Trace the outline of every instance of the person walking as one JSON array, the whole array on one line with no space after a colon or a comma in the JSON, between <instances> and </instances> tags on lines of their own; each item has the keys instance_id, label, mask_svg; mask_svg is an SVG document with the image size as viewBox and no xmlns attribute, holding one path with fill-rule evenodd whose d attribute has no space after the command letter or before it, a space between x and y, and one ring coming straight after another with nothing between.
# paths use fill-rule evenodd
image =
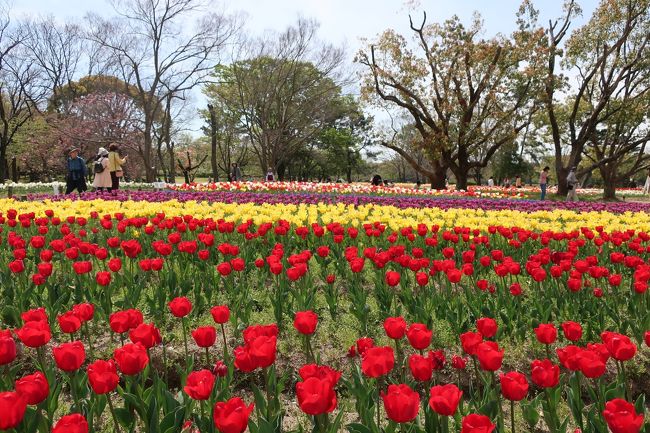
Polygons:
<instances>
[{"instance_id":1,"label":"person walking","mask_svg":"<svg viewBox=\"0 0 650 433\"><path fill-rule=\"evenodd\" d=\"M242 174L240 168L237 163L232 163L232 167L230 176L231 180L232 181L236 181L238 182L242 180Z\"/></svg>"},{"instance_id":2,"label":"person walking","mask_svg":"<svg viewBox=\"0 0 650 433\"><path fill-rule=\"evenodd\" d=\"M109 152L105 148L101 147L99 149L93 165L94 178L92 186L98 191L101 192L105 190L108 191L112 188L112 183L111 174L108 168L109 160Z\"/></svg>"},{"instance_id":3,"label":"person walking","mask_svg":"<svg viewBox=\"0 0 650 433\"><path fill-rule=\"evenodd\" d=\"M650 169L648 169L648 170L645 182L643 189L643 194L645 195L649 193L650 193Z\"/></svg>"},{"instance_id":4,"label":"person walking","mask_svg":"<svg viewBox=\"0 0 650 433\"><path fill-rule=\"evenodd\" d=\"M119 188L119 184L120 180L123 176L123 170L122 166L127 162L127 156L121 157L119 153L119 148L116 143L112 143L109 147L108 159L108 163L107 167L110 174L111 180L111 191L116 192Z\"/></svg>"},{"instance_id":5,"label":"person walking","mask_svg":"<svg viewBox=\"0 0 650 433\"><path fill-rule=\"evenodd\" d=\"M549 172L550 168L546 165L540 173L539 179L539 183L541 192L540 200L545 200L545 199L549 177Z\"/></svg>"},{"instance_id":6,"label":"person walking","mask_svg":"<svg viewBox=\"0 0 650 433\"><path fill-rule=\"evenodd\" d=\"M577 177L575 172L576 168L574 165L570 170L566 180L568 189L567 201L576 201L578 200L576 191L578 186L578 182Z\"/></svg>"},{"instance_id":7,"label":"person walking","mask_svg":"<svg viewBox=\"0 0 650 433\"><path fill-rule=\"evenodd\" d=\"M494 187L494 180L492 176L490 176L487 182L487 186L490 187Z\"/></svg>"},{"instance_id":8,"label":"person walking","mask_svg":"<svg viewBox=\"0 0 650 433\"><path fill-rule=\"evenodd\" d=\"M520 188L522 187L522 183L521 178L518 174L515 178L515 186L516 188Z\"/></svg>"},{"instance_id":9,"label":"person walking","mask_svg":"<svg viewBox=\"0 0 650 433\"><path fill-rule=\"evenodd\" d=\"M271 182L273 182L275 179L274 173L272 168L270 166L269 168L266 175L266 181Z\"/></svg>"},{"instance_id":10,"label":"person walking","mask_svg":"<svg viewBox=\"0 0 650 433\"><path fill-rule=\"evenodd\" d=\"M75 148L70 150L67 162L66 190L66 194L69 194L76 190L81 193L87 190L86 182L85 178L87 174L87 168L85 160L79 156L79 151Z\"/></svg>"}]
</instances>

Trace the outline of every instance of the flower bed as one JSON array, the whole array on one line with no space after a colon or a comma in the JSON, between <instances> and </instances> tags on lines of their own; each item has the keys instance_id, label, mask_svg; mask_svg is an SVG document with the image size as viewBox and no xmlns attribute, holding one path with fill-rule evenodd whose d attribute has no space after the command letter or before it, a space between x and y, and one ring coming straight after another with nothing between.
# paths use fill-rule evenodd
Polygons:
<instances>
[{"instance_id":1,"label":"flower bed","mask_svg":"<svg viewBox=\"0 0 650 433\"><path fill-rule=\"evenodd\" d=\"M163 431L278 432L312 428L317 432L392 432L401 427L410 432L486 432L503 429L565 431L640 431L643 426L649 362L650 319L647 214L576 213L563 210L527 212L376 206L195 203L175 201L149 202L144 201L92 201L28 202L0 201L0 225L7 248L2 251L2 324L0 334L0 387L0 429L15 428L19 431Z\"/></svg>"}]
</instances>

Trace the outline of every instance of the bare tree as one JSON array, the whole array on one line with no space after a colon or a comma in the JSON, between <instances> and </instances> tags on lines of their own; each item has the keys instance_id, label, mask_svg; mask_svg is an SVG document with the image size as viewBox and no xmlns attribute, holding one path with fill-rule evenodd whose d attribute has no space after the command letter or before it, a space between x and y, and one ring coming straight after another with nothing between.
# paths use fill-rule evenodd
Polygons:
<instances>
[{"instance_id":1,"label":"bare tree","mask_svg":"<svg viewBox=\"0 0 650 433\"><path fill-rule=\"evenodd\" d=\"M575 0L566 0L563 17L554 21L549 21L547 36L548 41L546 82L543 100L551 133L555 156L555 167L558 180L558 194L565 195L567 191L566 177L570 168L579 165L589 142L603 125L624 106L614 107L608 103L623 92L629 80L635 81L633 87L638 90L643 85L647 90L647 82L643 84L641 72L648 69L647 63L650 34L649 24L650 20L648 0L625 0L617 2L602 1L587 24L573 32L567 42L567 37L572 21L581 11ZM578 72L573 83L561 74L559 58L567 54L566 65ZM579 176L592 170L616 155L611 155L579 171ZM568 92L568 98L557 97Z\"/></svg>"},{"instance_id":2,"label":"bare tree","mask_svg":"<svg viewBox=\"0 0 650 433\"><path fill-rule=\"evenodd\" d=\"M7 177L8 168L7 159L7 150L16 135L38 111L38 104L43 101L44 94L40 88L41 78L40 71L27 59L23 44L28 37L22 27L12 25L9 15L9 9L4 3L0 5L0 182L4 182Z\"/></svg>"},{"instance_id":3,"label":"bare tree","mask_svg":"<svg viewBox=\"0 0 650 433\"><path fill-rule=\"evenodd\" d=\"M343 50L332 45L322 43L316 39L318 24L313 21L300 19L296 25L279 34L267 34L263 37L249 41L242 56L244 60L238 61L227 67L217 70L215 84L206 88L208 97L222 100L231 111L239 113L252 145L252 150L264 173L269 166L274 169L281 180L292 157L319 134L338 115L341 87L347 80L341 68L345 59Z\"/></svg>"},{"instance_id":4,"label":"bare tree","mask_svg":"<svg viewBox=\"0 0 650 433\"><path fill-rule=\"evenodd\" d=\"M154 165L154 132L156 120L163 117L164 105L170 95L178 96L203 83L216 64L223 49L240 27L238 20L223 13L207 12L207 2L196 0L167 0L163 2L152 0L116 0L112 3L118 17L109 21L94 14L88 14L89 30L87 36L89 40L106 50L109 55L108 61L116 65L123 79L138 88L138 98L144 113L143 143L139 151L145 169L147 181L153 181L156 176ZM197 17L193 31L187 32L189 19Z\"/></svg>"},{"instance_id":5,"label":"bare tree","mask_svg":"<svg viewBox=\"0 0 650 433\"><path fill-rule=\"evenodd\" d=\"M42 84L47 92L56 97L61 87L72 82L76 78L76 74L83 57L84 47L84 41L81 27L74 23L58 24L52 15L30 20L24 23L24 29L26 37L23 43L26 50L28 60L38 67L43 72L43 80Z\"/></svg>"}]
</instances>

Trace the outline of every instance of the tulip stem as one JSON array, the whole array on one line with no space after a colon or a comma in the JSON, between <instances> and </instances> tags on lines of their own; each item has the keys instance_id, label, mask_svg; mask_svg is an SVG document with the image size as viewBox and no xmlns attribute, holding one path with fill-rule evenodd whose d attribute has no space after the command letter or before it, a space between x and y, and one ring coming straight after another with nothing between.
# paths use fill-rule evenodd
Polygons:
<instances>
[{"instance_id":1,"label":"tulip stem","mask_svg":"<svg viewBox=\"0 0 650 433\"><path fill-rule=\"evenodd\" d=\"M380 433L381 429L381 419L380 412L381 392L381 378L377 378L377 428Z\"/></svg>"},{"instance_id":2,"label":"tulip stem","mask_svg":"<svg viewBox=\"0 0 650 433\"><path fill-rule=\"evenodd\" d=\"M511 429L511 433L515 433L515 413L514 400L511 400L510 403L510 413Z\"/></svg>"},{"instance_id":3,"label":"tulip stem","mask_svg":"<svg viewBox=\"0 0 650 433\"><path fill-rule=\"evenodd\" d=\"M620 366L621 378L623 384L624 394L625 399L629 401L630 400L629 395L626 377L626 373L623 361L619 361Z\"/></svg>"},{"instance_id":4,"label":"tulip stem","mask_svg":"<svg viewBox=\"0 0 650 433\"><path fill-rule=\"evenodd\" d=\"M187 365L188 357L188 350L187 339L186 322L184 316L182 319L181 317L182 326L183 338L185 354L185 359Z\"/></svg>"},{"instance_id":5,"label":"tulip stem","mask_svg":"<svg viewBox=\"0 0 650 433\"><path fill-rule=\"evenodd\" d=\"M504 420L502 404L502 400L499 392L497 383L496 372L492 371L492 380L493 390L495 394L495 398L497 399L498 403L498 417L497 422L499 431L504 431Z\"/></svg>"},{"instance_id":6,"label":"tulip stem","mask_svg":"<svg viewBox=\"0 0 650 433\"><path fill-rule=\"evenodd\" d=\"M206 364L209 368L210 364L209 348L209 346L205 348L206 360Z\"/></svg>"},{"instance_id":7,"label":"tulip stem","mask_svg":"<svg viewBox=\"0 0 650 433\"><path fill-rule=\"evenodd\" d=\"M90 354L90 358L94 360L94 348L91 334L90 329L90 325L89 327L88 322L84 322L82 326L82 328L84 332L89 344Z\"/></svg>"},{"instance_id":8,"label":"tulip stem","mask_svg":"<svg viewBox=\"0 0 650 433\"><path fill-rule=\"evenodd\" d=\"M117 433L121 433L118 420L116 416L112 401L109 394L108 396L107 394L107 400L110 411L115 425L115 430Z\"/></svg>"},{"instance_id":9,"label":"tulip stem","mask_svg":"<svg viewBox=\"0 0 650 433\"><path fill-rule=\"evenodd\" d=\"M222 334L223 342L224 362L228 363L229 361L229 356L226 337L224 324L222 322L220 325Z\"/></svg>"}]
</instances>

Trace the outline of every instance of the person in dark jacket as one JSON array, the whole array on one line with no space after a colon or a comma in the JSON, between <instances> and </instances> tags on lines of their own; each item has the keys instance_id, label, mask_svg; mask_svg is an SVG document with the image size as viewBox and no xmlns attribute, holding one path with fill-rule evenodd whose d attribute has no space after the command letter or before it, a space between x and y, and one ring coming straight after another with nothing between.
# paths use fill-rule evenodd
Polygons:
<instances>
[{"instance_id":1,"label":"person in dark jacket","mask_svg":"<svg viewBox=\"0 0 650 433\"><path fill-rule=\"evenodd\" d=\"M86 181L85 179L87 175L87 168L85 160L79 156L79 151L75 148L69 152L69 156L67 160L66 192L66 194L69 194L76 190L81 193L87 190Z\"/></svg>"}]
</instances>

